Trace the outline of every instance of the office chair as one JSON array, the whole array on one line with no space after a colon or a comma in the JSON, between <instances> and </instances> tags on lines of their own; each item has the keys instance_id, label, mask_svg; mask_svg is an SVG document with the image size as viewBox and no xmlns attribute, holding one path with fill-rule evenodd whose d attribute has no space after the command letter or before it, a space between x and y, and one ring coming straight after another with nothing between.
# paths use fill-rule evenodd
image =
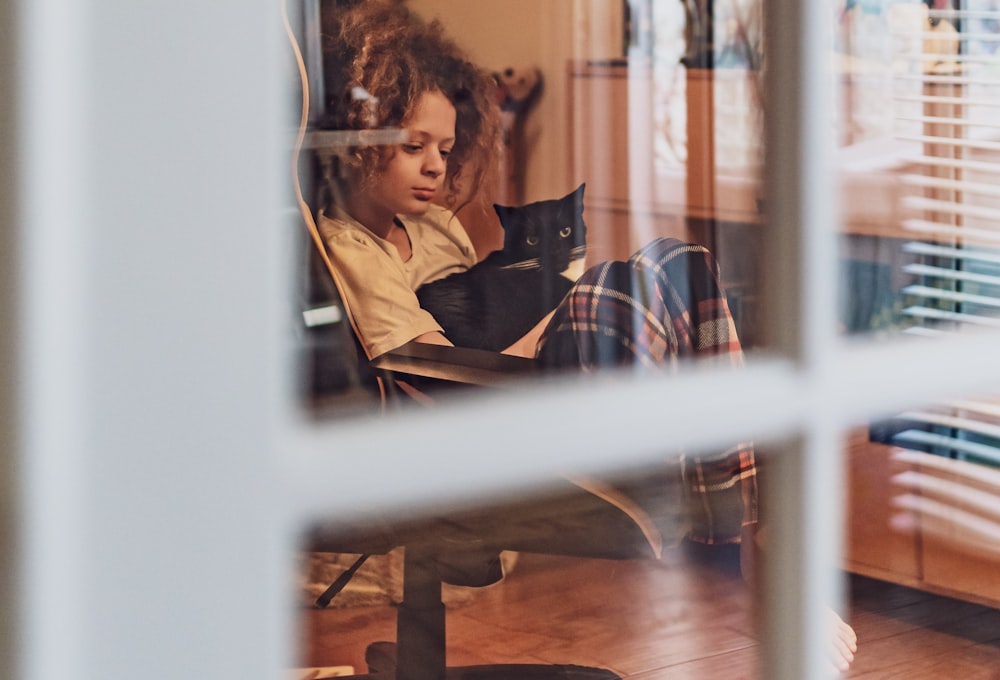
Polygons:
<instances>
[{"instance_id":1,"label":"office chair","mask_svg":"<svg viewBox=\"0 0 1000 680\"><path fill-rule=\"evenodd\" d=\"M370 556L404 547L403 600L398 609L396 643L375 642L367 649L368 674L359 677L407 680L499 680L514 679L614 680L618 676L607 670L570 665L522 664L447 668L445 662L445 609L441 599L442 585L487 586L503 578L499 555L503 550L606 559L658 558L661 540L653 518L636 499L655 503L663 494L665 480L647 476L640 482L618 485L590 480L552 480L557 490L543 497L493 504L482 509L450 511L415 520L381 517L359 527L316 526L306 533L305 550L360 555L355 563L317 600L317 606L326 606ZM338 290L319 249L306 242L308 281L302 300L311 306L303 316L307 365L305 391L320 402L337 390L355 392L363 382L383 382L381 390L367 390L367 404L382 406L460 386L497 389L539 372L535 361L482 350L411 343L371 360L365 355ZM308 325L310 310L337 308L318 317L340 320L336 323Z\"/></svg>"}]
</instances>

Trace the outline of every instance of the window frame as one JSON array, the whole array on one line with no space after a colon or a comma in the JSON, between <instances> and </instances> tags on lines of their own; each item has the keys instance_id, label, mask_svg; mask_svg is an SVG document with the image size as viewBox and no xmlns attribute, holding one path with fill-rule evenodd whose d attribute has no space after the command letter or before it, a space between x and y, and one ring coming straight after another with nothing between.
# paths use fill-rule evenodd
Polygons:
<instances>
[{"instance_id":1,"label":"window frame","mask_svg":"<svg viewBox=\"0 0 1000 680\"><path fill-rule=\"evenodd\" d=\"M843 427L917 402L978 391L1000 379L1000 367L986 362L997 335L986 331L935 342L848 343L836 335L835 214L829 161L833 145L828 117L831 94L822 83L829 9L821 3L769 0L765 7L772 111L766 170L772 214L764 234L767 353L736 374L711 371L593 381L585 377L539 385L509 398L486 396L384 421L311 422L295 406L289 320L291 239L273 226L290 220L282 210L286 182L283 47L275 4L240 0L131 3L32 0L13 3L19 39L15 59L2 61L5 82L16 82L18 159L4 155L4 168L18 178L16 217L3 213L16 238L16 340L2 346L4 366L18 366L2 390L16 417L4 464L17 480L16 530L1 547L16 560L17 615L4 621L4 675L13 678L147 676L273 678L294 661L290 587L297 530L319 515L349 518L375 509L466 498L523 486L569 466L592 471L645 462L660 454L668 413L673 445L694 448L750 436L774 451L774 559L769 565L769 613L764 677L792 680L823 675L824 603L836 601L841 528L838 459ZM499 421L552 439L552 457L538 457ZM544 414L554 410L603 415L557 428ZM211 191L182 171L195 159ZM475 460L462 444L483 431Z\"/></svg>"}]
</instances>

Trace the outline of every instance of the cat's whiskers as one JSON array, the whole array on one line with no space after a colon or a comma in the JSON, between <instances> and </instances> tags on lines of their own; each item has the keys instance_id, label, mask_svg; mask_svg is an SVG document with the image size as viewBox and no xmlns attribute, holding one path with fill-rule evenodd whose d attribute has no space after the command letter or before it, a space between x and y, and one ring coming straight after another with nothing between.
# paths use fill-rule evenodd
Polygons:
<instances>
[{"instance_id":1,"label":"cat's whiskers","mask_svg":"<svg viewBox=\"0 0 1000 680\"><path fill-rule=\"evenodd\" d=\"M540 258L530 258L528 259L502 266L500 269L509 270L532 270L541 268ZM573 265L579 263L586 254L586 245L582 245L571 248L569 254L569 263L564 272L569 272Z\"/></svg>"},{"instance_id":2,"label":"cat's whiskers","mask_svg":"<svg viewBox=\"0 0 1000 680\"><path fill-rule=\"evenodd\" d=\"M526 260L499 267L504 270L510 270L515 269L520 270L541 269L539 258L532 258Z\"/></svg>"}]
</instances>

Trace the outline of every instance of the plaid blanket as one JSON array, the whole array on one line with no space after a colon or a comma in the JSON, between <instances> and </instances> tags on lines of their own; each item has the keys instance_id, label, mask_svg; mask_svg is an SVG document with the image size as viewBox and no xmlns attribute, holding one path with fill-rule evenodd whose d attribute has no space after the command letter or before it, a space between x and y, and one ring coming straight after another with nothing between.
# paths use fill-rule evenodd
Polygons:
<instances>
[{"instance_id":1,"label":"plaid blanket","mask_svg":"<svg viewBox=\"0 0 1000 680\"><path fill-rule=\"evenodd\" d=\"M611 261L587 269L557 308L537 347L537 359L550 370L634 366L669 370L685 359L712 360L740 367L743 362L742 350L719 277L719 268L712 254L704 247L671 239L657 239L636 252L627 262ZM719 455L684 455L681 459L692 540L707 543L738 542L742 527L757 522L757 489L754 450L750 443L740 443Z\"/></svg>"}]
</instances>

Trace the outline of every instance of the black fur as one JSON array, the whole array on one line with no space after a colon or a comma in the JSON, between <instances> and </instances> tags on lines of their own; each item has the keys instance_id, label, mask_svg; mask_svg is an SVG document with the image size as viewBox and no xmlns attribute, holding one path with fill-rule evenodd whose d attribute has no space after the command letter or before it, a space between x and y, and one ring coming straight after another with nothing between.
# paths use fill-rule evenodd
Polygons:
<instances>
[{"instance_id":1,"label":"black fur","mask_svg":"<svg viewBox=\"0 0 1000 680\"><path fill-rule=\"evenodd\" d=\"M560 199L541 201L520 207L493 206L504 229L504 246L470 269L424 285L416 291L421 307L432 314L455 345L499 351L509 346L554 309L573 284L561 274L574 261L584 256L586 228L583 219L583 196L585 185L581 184L575 191Z\"/></svg>"}]
</instances>

